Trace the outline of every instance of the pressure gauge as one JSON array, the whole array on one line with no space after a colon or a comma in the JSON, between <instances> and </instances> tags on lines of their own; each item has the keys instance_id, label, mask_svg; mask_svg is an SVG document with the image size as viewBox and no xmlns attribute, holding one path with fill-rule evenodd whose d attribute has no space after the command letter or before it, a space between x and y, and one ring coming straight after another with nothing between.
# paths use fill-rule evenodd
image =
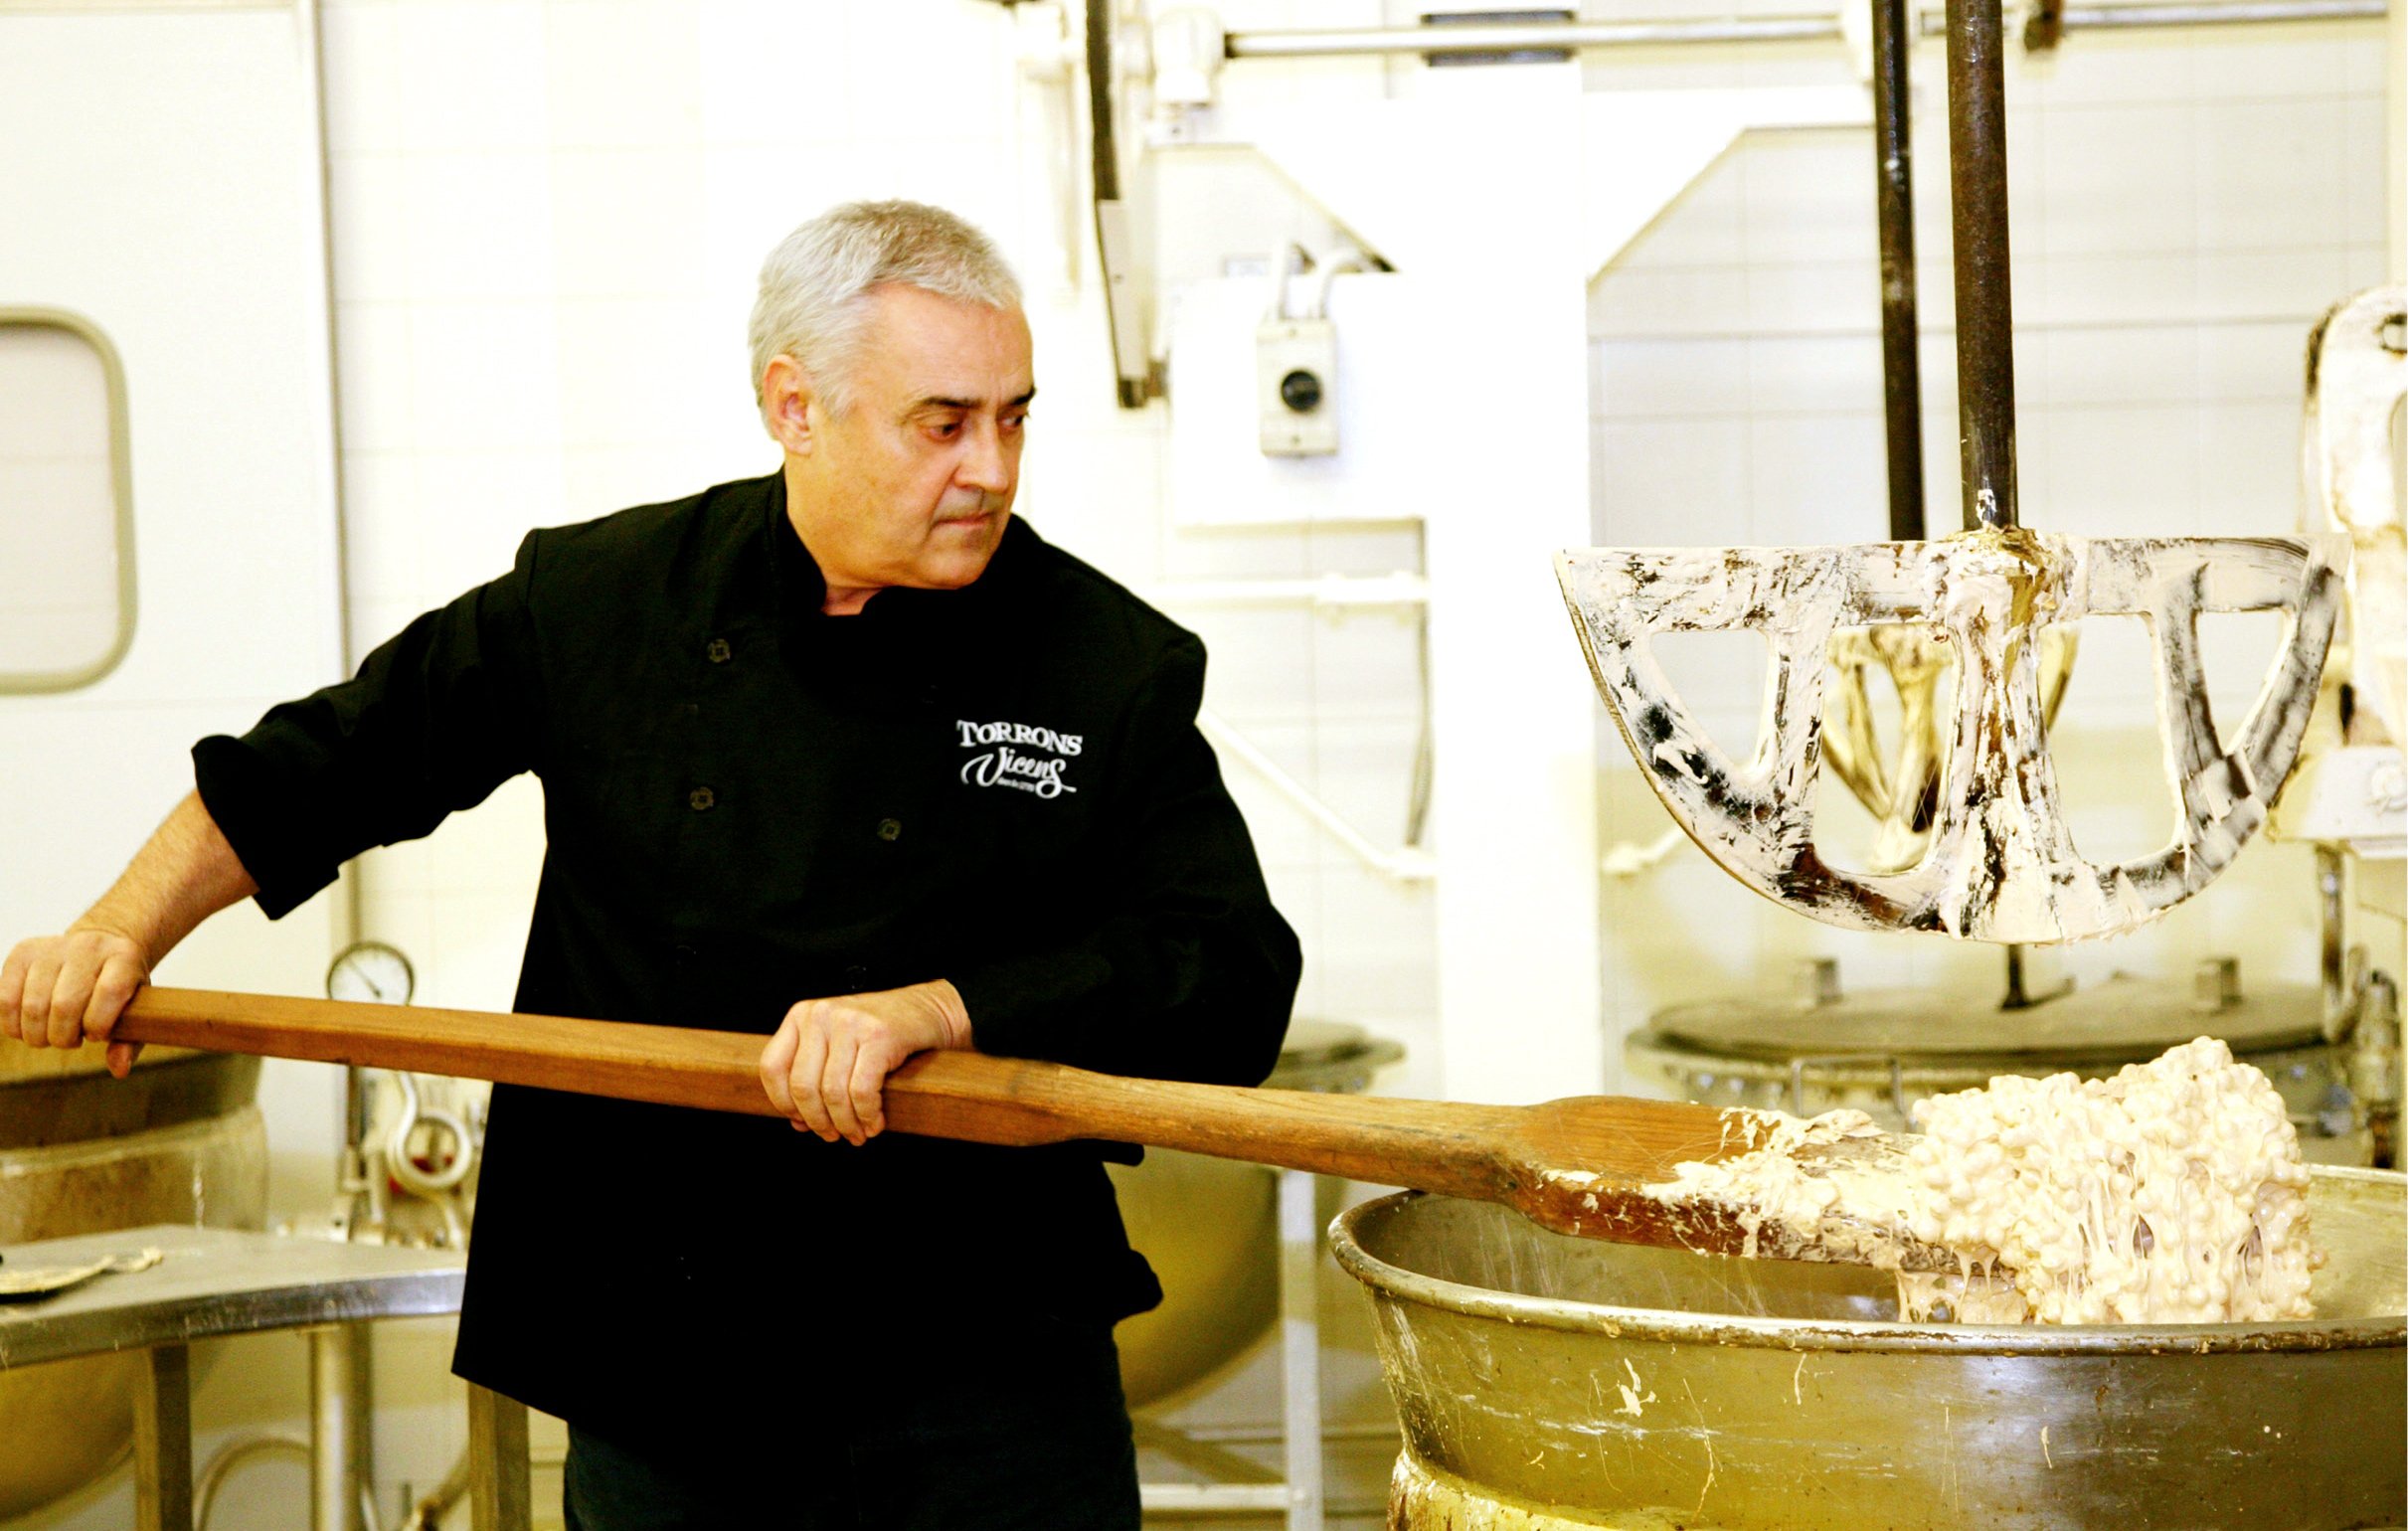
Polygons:
<instances>
[{"instance_id":1,"label":"pressure gauge","mask_svg":"<svg viewBox=\"0 0 2408 1531\"><path fill-rule=\"evenodd\" d=\"M411 963L402 951L391 945L376 941L357 941L337 954L328 972L326 986L330 999L391 1004L408 1004L414 992L415 975Z\"/></svg>"}]
</instances>

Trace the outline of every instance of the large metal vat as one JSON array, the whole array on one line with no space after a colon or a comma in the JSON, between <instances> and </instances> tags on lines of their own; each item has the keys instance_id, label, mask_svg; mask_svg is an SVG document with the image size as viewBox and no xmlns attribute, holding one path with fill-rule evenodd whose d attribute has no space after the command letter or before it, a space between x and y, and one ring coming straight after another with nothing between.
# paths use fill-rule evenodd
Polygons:
<instances>
[{"instance_id":1,"label":"large metal vat","mask_svg":"<svg viewBox=\"0 0 2408 1531\"><path fill-rule=\"evenodd\" d=\"M257 1229L265 1214L266 1147L263 1123L255 1104L258 1059L152 1050L124 1083L102 1073L98 1048L63 1054L11 1045L0 1049L0 1245L162 1223ZM7 1520L80 1487L104 1471L129 1444L140 1356L128 1354L0 1370L0 1417L19 1448L0 1451L0 1520Z\"/></svg>"},{"instance_id":2,"label":"large metal vat","mask_svg":"<svg viewBox=\"0 0 2408 1531\"><path fill-rule=\"evenodd\" d=\"M2253 1325L2019 1328L1897 1324L1891 1284L1865 1269L1716 1259L1554 1236L1499 1207L1408 1194L1363 1204L1338 1219L1335 1255L1374 1294L1383 1364L1405 1428L1389 1523L1418 1531L1863 1531L1867 1528L2237 1527L2324 1531L2405 1521L2403 1316L2408 1304L2408 1183L2395 1173L2317 1167L2311 1195L2316 1239L2330 1257L2316 1285L2317 1320Z\"/></svg>"},{"instance_id":3,"label":"large metal vat","mask_svg":"<svg viewBox=\"0 0 2408 1531\"><path fill-rule=\"evenodd\" d=\"M2244 991L2237 961L2215 958L2200 964L2188 985L2118 976L2016 1002L1919 988L1840 992L1836 963L1827 958L1801 964L1792 992L1735 995L1669 1007L1625 1041L1625 1058L1633 1073L1698 1104L1778 1109L1808 1116L1841 1106L1865 1110L1889 1131L1909 1130L1911 1106L1933 1095L1983 1087L2000 1074L2038 1078L2063 1071L2101 1079L2203 1035L2224 1040L2237 1057L2263 1071L2284 1099L2305 1157L2313 1162L2365 1166L2373 1148L2348 1096L2350 1048L2325 1036L2323 994L2316 984L2257 984Z\"/></svg>"},{"instance_id":4,"label":"large metal vat","mask_svg":"<svg viewBox=\"0 0 2408 1531\"><path fill-rule=\"evenodd\" d=\"M1163 1304L1117 1327L1124 1393L1131 1407L1166 1402L1208 1381L1263 1334L1278 1311L1277 1176L1269 1168L1227 1159L1154 1149L1137 1166L1110 1166L1130 1240L1155 1269L1164 1288ZM1402 1048L1347 1024L1304 1019L1293 1023L1268 1088L1355 1094L1367 1089L1376 1070L1404 1056ZM1326 1179L1320 1186L1323 1219L1333 1213L1342 1187Z\"/></svg>"}]
</instances>

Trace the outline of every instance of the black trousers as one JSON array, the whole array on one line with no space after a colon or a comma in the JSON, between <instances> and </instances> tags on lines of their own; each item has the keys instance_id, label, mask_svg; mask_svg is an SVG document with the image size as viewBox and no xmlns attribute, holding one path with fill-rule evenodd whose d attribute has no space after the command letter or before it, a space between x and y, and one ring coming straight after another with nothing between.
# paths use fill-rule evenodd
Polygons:
<instances>
[{"instance_id":1,"label":"black trousers","mask_svg":"<svg viewBox=\"0 0 2408 1531\"><path fill-rule=\"evenodd\" d=\"M950 1346L908 1344L851 1377L808 1375L806 1353L764 1369L769 1393L746 1430L722 1438L647 1442L598 1436L571 1425L563 1506L569 1531L1138 1531L1140 1520L1134 1454L1110 1326L1047 1320L1016 1329L1009 1341L985 1337Z\"/></svg>"}]
</instances>

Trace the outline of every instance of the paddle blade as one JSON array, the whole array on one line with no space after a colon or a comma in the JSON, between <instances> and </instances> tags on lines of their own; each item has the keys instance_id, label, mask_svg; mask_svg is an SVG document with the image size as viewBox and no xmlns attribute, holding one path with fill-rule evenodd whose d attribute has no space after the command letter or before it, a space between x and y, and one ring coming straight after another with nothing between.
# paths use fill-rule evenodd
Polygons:
<instances>
[{"instance_id":1,"label":"paddle blade","mask_svg":"<svg viewBox=\"0 0 2408 1531\"><path fill-rule=\"evenodd\" d=\"M1776 1134L1785 1118L1770 1112L1591 1096L1530 1107L1512 1129L1511 1157L1518 1173L1509 1204L1540 1225L1569 1235L1729 1256L1850 1263L1920 1271L1958 1269L1956 1255L1916 1239L1909 1226L1914 1191L1902 1142L1886 1134L1839 1136L1829 1127Z\"/></svg>"}]
</instances>

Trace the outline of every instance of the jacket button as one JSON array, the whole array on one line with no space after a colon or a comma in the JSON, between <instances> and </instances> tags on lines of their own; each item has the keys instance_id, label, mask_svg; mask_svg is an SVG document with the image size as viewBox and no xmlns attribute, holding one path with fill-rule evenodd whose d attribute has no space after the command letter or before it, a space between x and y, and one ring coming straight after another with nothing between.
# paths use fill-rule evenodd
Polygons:
<instances>
[{"instance_id":1,"label":"jacket button","mask_svg":"<svg viewBox=\"0 0 2408 1531\"><path fill-rule=\"evenodd\" d=\"M897 819L891 817L880 820L877 826L876 833L881 840L890 843L899 839L903 829L901 822Z\"/></svg>"},{"instance_id":2,"label":"jacket button","mask_svg":"<svg viewBox=\"0 0 2408 1531\"><path fill-rule=\"evenodd\" d=\"M713 637L706 646L706 657L712 664L724 664L732 658L732 648L728 641L723 638Z\"/></svg>"},{"instance_id":3,"label":"jacket button","mask_svg":"<svg viewBox=\"0 0 2408 1531\"><path fill-rule=\"evenodd\" d=\"M674 956L676 964L680 967L688 967L694 964L699 956L697 949L689 944L679 944L674 947Z\"/></svg>"},{"instance_id":4,"label":"jacket button","mask_svg":"<svg viewBox=\"0 0 2408 1531\"><path fill-rule=\"evenodd\" d=\"M714 791L709 786L698 786L689 793L689 806L696 811L703 811L712 808L715 804L716 799Z\"/></svg>"},{"instance_id":5,"label":"jacket button","mask_svg":"<svg viewBox=\"0 0 2408 1531\"><path fill-rule=\"evenodd\" d=\"M843 981L857 991L865 986L870 977L870 970L867 966L857 964L847 966L843 973Z\"/></svg>"}]
</instances>

